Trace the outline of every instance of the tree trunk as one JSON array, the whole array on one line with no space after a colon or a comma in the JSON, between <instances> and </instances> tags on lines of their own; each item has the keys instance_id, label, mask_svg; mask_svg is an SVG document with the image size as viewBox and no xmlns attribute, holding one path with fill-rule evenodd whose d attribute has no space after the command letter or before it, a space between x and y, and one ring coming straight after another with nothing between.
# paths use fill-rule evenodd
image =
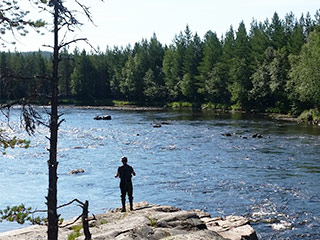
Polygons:
<instances>
[{"instance_id":1,"label":"tree trunk","mask_svg":"<svg viewBox=\"0 0 320 240\"><path fill-rule=\"evenodd\" d=\"M88 210L89 203L90 202L86 201L83 207L82 220L84 234L85 236L85 240L91 240L91 234L89 230L88 212Z\"/></svg>"},{"instance_id":2,"label":"tree trunk","mask_svg":"<svg viewBox=\"0 0 320 240\"><path fill-rule=\"evenodd\" d=\"M54 1L54 43L53 66L53 70L51 87L52 95L51 99L50 130L50 158L48 162L49 174L49 184L47 200L48 214L48 240L58 240L58 226L57 203L57 179L58 181L57 172L57 168L58 164L57 159L57 146L59 118L58 115L58 55L59 51L58 40L58 4Z\"/></svg>"}]
</instances>

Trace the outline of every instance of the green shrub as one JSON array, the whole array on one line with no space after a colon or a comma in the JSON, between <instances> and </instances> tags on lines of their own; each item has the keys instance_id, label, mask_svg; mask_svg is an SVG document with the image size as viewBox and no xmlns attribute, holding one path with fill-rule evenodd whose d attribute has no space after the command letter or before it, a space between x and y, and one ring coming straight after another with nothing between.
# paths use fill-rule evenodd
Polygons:
<instances>
[{"instance_id":1,"label":"green shrub","mask_svg":"<svg viewBox=\"0 0 320 240\"><path fill-rule=\"evenodd\" d=\"M304 111L299 115L298 120L307 122L308 121L320 121L320 113L318 109L309 109Z\"/></svg>"},{"instance_id":2,"label":"green shrub","mask_svg":"<svg viewBox=\"0 0 320 240\"><path fill-rule=\"evenodd\" d=\"M174 109L188 108L192 108L193 106L193 104L189 102L171 102L173 103L169 103L169 106Z\"/></svg>"},{"instance_id":3,"label":"green shrub","mask_svg":"<svg viewBox=\"0 0 320 240\"><path fill-rule=\"evenodd\" d=\"M242 107L240 105L236 104L232 105L231 104L231 109L236 111L237 110L242 110Z\"/></svg>"},{"instance_id":4,"label":"green shrub","mask_svg":"<svg viewBox=\"0 0 320 240\"><path fill-rule=\"evenodd\" d=\"M214 104L210 102L209 103L203 104L201 105L201 109L210 109L211 110L216 108L215 104Z\"/></svg>"},{"instance_id":5,"label":"green shrub","mask_svg":"<svg viewBox=\"0 0 320 240\"><path fill-rule=\"evenodd\" d=\"M201 105L201 109L216 110L230 110L230 106L226 104L219 103L215 104L217 103L207 102L209 103L203 104Z\"/></svg>"}]
</instances>

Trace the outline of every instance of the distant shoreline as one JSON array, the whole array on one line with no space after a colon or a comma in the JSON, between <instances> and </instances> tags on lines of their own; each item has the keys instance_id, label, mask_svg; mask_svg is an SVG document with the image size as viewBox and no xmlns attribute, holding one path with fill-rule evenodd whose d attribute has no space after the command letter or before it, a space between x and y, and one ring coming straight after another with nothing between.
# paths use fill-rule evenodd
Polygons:
<instances>
[{"instance_id":1,"label":"distant shoreline","mask_svg":"<svg viewBox=\"0 0 320 240\"><path fill-rule=\"evenodd\" d=\"M174 110L178 111L183 110L190 110L193 108L177 108L163 107L157 106L159 107L143 106L132 105L110 106L102 106L80 105L59 105L59 108L68 108L89 109L109 110L113 110L136 111L157 111ZM225 112L225 113L240 112L246 114L255 114L268 116L275 120L288 121L294 122L301 123L296 116L290 116L281 114L269 113L254 113L239 111L226 110L218 109L199 109L199 111L208 112L214 112L218 113Z\"/></svg>"},{"instance_id":2,"label":"distant shoreline","mask_svg":"<svg viewBox=\"0 0 320 240\"><path fill-rule=\"evenodd\" d=\"M61 109L88 109L107 110L130 111L165 111L170 110L174 111L189 110L193 110L193 108L189 107L174 108L166 106L149 106L127 105L117 105L113 106L107 105L84 105L64 104L60 104L58 107ZM233 113L254 114L267 116L275 120L280 121L295 122L298 124L306 124L311 125L320 126L320 121L314 120L300 119L296 116L285 114L275 113L253 112L249 112L233 110L221 109L216 109L207 108L203 109L198 109L198 111L205 112L213 112L218 114L221 113ZM48 104L42 107L50 107Z\"/></svg>"},{"instance_id":3,"label":"distant shoreline","mask_svg":"<svg viewBox=\"0 0 320 240\"><path fill-rule=\"evenodd\" d=\"M81 106L75 105L59 105L59 108L71 108L86 109L90 109L109 110L118 110L143 111L160 111L168 109L165 107L156 107L140 106L132 105L114 106L93 106L85 105Z\"/></svg>"}]
</instances>

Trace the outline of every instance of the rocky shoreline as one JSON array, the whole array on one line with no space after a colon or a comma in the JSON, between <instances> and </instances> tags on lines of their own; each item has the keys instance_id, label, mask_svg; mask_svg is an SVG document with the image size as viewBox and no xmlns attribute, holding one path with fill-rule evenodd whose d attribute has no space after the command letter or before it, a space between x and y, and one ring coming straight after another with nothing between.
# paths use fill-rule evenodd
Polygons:
<instances>
[{"instance_id":1,"label":"rocky shoreline","mask_svg":"<svg viewBox=\"0 0 320 240\"><path fill-rule=\"evenodd\" d=\"M177 207L150 204L146 202L134 203L134 211L122 213L120 208L115 209L103 214L96 215L94 220L90 222L90 231L94 240L105 240L109 239L124 240L156 240L160 239L167 240L227 240L258 240L257 235L246 218L237 216L219 217L212 218L208 213L200 210L191 210L187 211L176 208ZM26 228L0 233L0 240L42 240L46 239L46 226L31 226ZM59 239L68 239L69 236L76 234L76 229L71 226L65 228L59 229ZM80 240L84 239L82 229L78 231L79 237L74 238ZM70 219L64 223L73 222ZM80 225L80 222L75 224Z\"/></svg>"}]
</instances>

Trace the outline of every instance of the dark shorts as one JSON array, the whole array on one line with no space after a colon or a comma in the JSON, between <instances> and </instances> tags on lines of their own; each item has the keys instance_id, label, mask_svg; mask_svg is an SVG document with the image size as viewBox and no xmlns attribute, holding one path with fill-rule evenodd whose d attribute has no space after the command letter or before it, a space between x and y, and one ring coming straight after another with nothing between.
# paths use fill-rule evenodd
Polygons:
<instances>
[{"instance_id":1,"label":"dark shorts","mask_svg":"<svg viewBox=\"0 0 320 240\"><path fill-rule=\"evenodd\" d=\"M133 189L132 182L130 181L128 182L121 182L120 185L121 192L121 196L123 199L126 195L127 193L130 200L131 197L132 199Z\"/></svg>"}]
</instances>

